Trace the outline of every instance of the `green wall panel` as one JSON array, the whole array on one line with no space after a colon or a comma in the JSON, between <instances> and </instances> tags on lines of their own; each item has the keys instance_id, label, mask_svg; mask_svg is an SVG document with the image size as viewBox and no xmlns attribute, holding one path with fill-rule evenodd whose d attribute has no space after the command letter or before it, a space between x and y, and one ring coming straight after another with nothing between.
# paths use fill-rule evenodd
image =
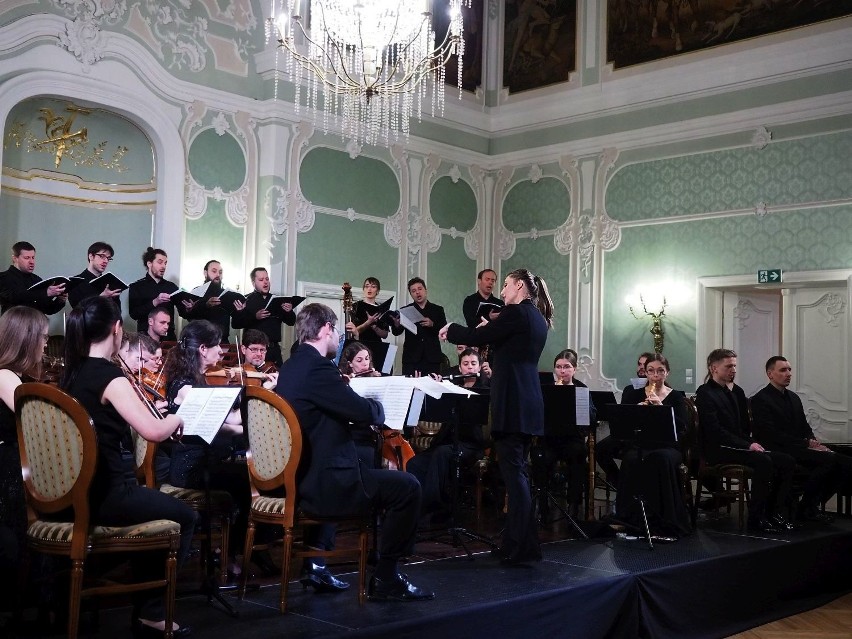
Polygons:
<instances>
[{"instance_id":1,"label":"green wall panel","mask_svg":"<svg viewBox=\"0 0 852 639\"><path fill-rule=\"evenodd\" d=\"M477 217L477 205L475 196L469 184L461 179L454 183L450 177L445 176L438 179L433 186L430 195L430 214L433 221L440 227L446 229L453 227L462 232L468 231L474 227Z\"/></svg>"},{"instance_id":2,"label":"green wall panel","mask_svg":"<svg viewBox=\"0 0 852 639\"><path fill-rule=\"evenodd\" d=\"M317 213L314 225L307 233L299 234L296 259L296 280L334 284L348 281L353 287L353 297L360 300L361 285L366 277L373 276L380 280L383 290L393 292L396 288L397 250L387 244L383 235L383 226L375 223L360 221L350 221L345 218Z\"/></svg>"},{"instance_id":3,"label":"green wall panel","mask_svg":"<svg viewBox=\"0 0 852 639\"><path fill-rule=\"evenodd\" d=\"M616 172L607 187L606 208L610 217L622 221L659 218L715 211L748 209L763 201L771 205L803 203L852 197L852 132L846 132L774 143L761 150L749 147L629 165Z\"/></svg>"},{"instance_id":4,"label":"green wall panel","mask_svg":"<svg viewBox=\"0 0 852 639\"><path fill-rule=\"evenodd\" d=\"M243 265L244 228L236 227L229 222L225 214L225 203L209 199L206 213L197 220L186 219L186 237L183 261L181 265L181 283L184 288L189 289L203 283L203 268L205 263L212 259L220 261L225 272L223 282L226 287L233 288L247 280L246 274L238 271Z\"/></svg>"},{"instance_id":5,"label":"green wall panel","mask_svg":"<svg viewBox=\"0 0 852 639\"><path fill-rule=\"evenodd\" d=\"M323 147L310 150L305 156L300 167L299 179L302 194L315 205L340 210L354 209L358 213L387 217L395 214L400 205L400 190L398 181L392 169L385 163L375 159L360 156L352 160L347 153Z\"/></svg>"},{"instance_id":6,"label":"green wall panel","mask_svg":"<svg viewBox=\"0 0 852 639\"><path fill-rule=\"evenodd\" d=\"M214 129L208 129L198 134L192 142L189 150L188 159L189 170L192 176L198 184L207 189L212 189L218 186L226 193L232 192L240 188L246 179L246 161L244 153L236 139L228 133L219 136Z\"/></svg>"},{"instance_id":7,"label":"green wall panel","mask_svg":"<svg viewBox=\"0 0 852 639\"><path fill-rule=\"evenodd\" d=\"M476 262L465 254L463 238L452 238L444 235L438 251L427 256L428 275L425 279L428 287L428 296L431 301L444 307L448 321L464 324L462 305L464 298L476 290ZM452 365L458 364L454 345L443 343L442 347ZM406 303L411 299L406 297Z\"/></svg>"},{"instance_id":8,"label":"green wall panel","mask_svg":"<svg viewBox=\"0 0 852 639\"><path fill-rule=\"evenodd\" d=\"M509 260L502 262L500 270L500 279L495 287L499 291L506 276L513 270L519 268L526 268L545 280L555 307L554 326L549 332L546 345L539 363L540 370L551 370L554 356L562 350L569 347L576 349L576 345L564 343L568 324L567 320L568 314L574 312L568 305L569 257L561 255L555 250L551 236L535 240L527 239L518 239L516 243L516 251Z\"/></svg>"},{"instance_id":9,"label":"green wall panel","mask_svg":"<svg viewBox=\"0 0 852 639\"><path fill-rule=\"evenodd\" d=\"M784 271L806 271L849 267L852 262L852 205L766 215L762 220L752 215L622 229L621 243L615 251L604 254L604 336L603 369L606 376L626 380L632 372L636 354L652 347L650 320L636 321L629 312L625 298L652 281L668 282L685 287L690 293L682 304L670 298L665 321L666 343L664 352L673 366L673 385L683 387L683 368L695 368L695 320L697 309L694 293L696 278L710 276L756 274L757 269L780 266Z\"/></svg>"},{"instance_id":10,"label":"green wall panel","mask_svg":"<svg viewBox=\"0 0 852 639\"><path fill-rule=\"evenodd\" d=\"M508 230L516 232L525 232L535 228L539 230L554 229L565 222L570 214L570 196L567 188L560 180L545 177L534 183L530 181L522 181L513 186L505 196L503 207L503 224Z\"/></svg>"}]
</instances>

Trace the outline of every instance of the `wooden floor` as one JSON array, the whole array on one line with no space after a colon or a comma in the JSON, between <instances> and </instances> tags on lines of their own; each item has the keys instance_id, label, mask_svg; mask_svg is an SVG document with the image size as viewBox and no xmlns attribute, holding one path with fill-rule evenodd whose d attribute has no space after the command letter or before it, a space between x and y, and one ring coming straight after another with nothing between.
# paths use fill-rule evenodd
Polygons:
<instances>
[{"instance_id":1,"label":"wooden floor","mask_svg":"<svg viewBox=\"0 0 852 639\"><path fill-rule=\"evenodd\" d=\"M852 639L852 594L848 594L822 607L770 623L732 636L727 639Z\"/></svg>"}]
</instances>

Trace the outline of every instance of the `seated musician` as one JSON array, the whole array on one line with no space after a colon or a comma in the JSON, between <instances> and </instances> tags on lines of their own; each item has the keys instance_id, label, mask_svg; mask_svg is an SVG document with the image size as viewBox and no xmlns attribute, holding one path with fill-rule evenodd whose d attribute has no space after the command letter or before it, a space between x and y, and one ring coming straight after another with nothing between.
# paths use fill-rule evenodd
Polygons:
<instances>
[{"instance_id":1,"label":"seated musician","mask_svg":"<svg viewBox=\"0 0 852 639\"><path fill-rule=\"evenodd\" d=\"M66 327L65 362L61 388L79 401L91 416L98 438L98 461L89 496L92 523L105 526L127 526L155 519L168 519L181 524L181 539L177 559L178 572L188 556L197 515L189 506L162 492L139 486L132 474L128 475L119 455L119 444L131 427L149 441L163 441L183 425L181 418L171 414L159 420L148 411L118 367L111 361L119 347L123 330L120 310L109 298L97 296L85 299L68 315ZM161 637L165 626L162 591L152 597L149 591L133 593L133 637ZM132 563L132 570L139 579L154 579L163 577L160 561L145 560ZM173 637L187 637L190 633L189 627L178 628L173 622Z\"/></svg>"},{"instance_id":2,"label":"seated musician","mask_svg":"<svg viewBox=\"0 0 852 639\"><path fill-rule=\"evenodd\" d=\"M619 481L616 505L617 519L643 529L641 509L637 496L643 498L651 532L676 537L691 533L691 523L681 487L680 473L681 453L676 444L648 449L627 448L624 452ZM630 386L624 389L621 404L668 406L673 408L676 429L679 437L685 432L687 416L684 392L671 388L665 383L670 371L669 363L666 357L658 353L650 353L644 366L648 382L646 387L637 389Z\"/></svg>"},{"instance_id":3,"label":"seated musician","mask_svg":"<svg viewBox=\"0 0 852 639\"><path fill-rule=\"evenodd\" d=\"M321 516L336 516L369 512L375 508L384 513L379 542L379 558L367 593L371 601L412 601L433 599L434 593L416 586L398 569L398 560L412 553L420 504L420 486L416 479L407 473L369 468L359 462L349 423L383 423L385 411L377 401L360 397L350 389L330 360L337 352L340 337L335 313L324 304L308 304L298 313L295 326L300 344L293 355L282 367L276 392L291 404L300 420L304 443L298 505L309 513ZM336 590L349 586L331 575L321 558L316 558L303 576L303 584L323 585ZM330 549L334 543L333 535L325 536L321 530L305 530L306 542L315 547Z\"/></svg>"},{"instance_id":4,"label":"seated musician","mask_svg":"<svg viewBox=\"0 0 852 639\"><path fill-rule=\"evenodd\" d=\"M231 457L234 449L234 437L243 434L242 419L238 405L228 415L217 434L209 445L200 437L184 436L181 441L170 446L171 464L168 483L182 488L225 490L233 496L237 514L231 529L229 554L230 560L229 572L235 575L240 573L239 565L234 559L234 555L241 550L244 542L251 496L247 473L243 465L223 462ZM220 331L217 326L206 320L193 320L184 328L177 344L169 352L165 366L165 374L168 380L166 395L169 403L169 411L175 413L191 388L207 386L204 375L207 370L215 366L221 358ZM205 470L209 475L209 485L205 485Z\"/></svg>"},{"instance_id":5,"label":"seated musician","mask_svg":"<svg viewBox=\"0 0 852 639\"><path fill-rule=\"evenodd\" d=\"M278 373L273 363L266 361L266 355L268 351L269 341L265 333L255 329L247 329L243 331L240 347L245 372L249 374L258 372L266 376L260 380L263 387L272 390L277 385Z\"/></svg>"},{"instance_id":6,"label":"seated musician","mask_svg":"<svg viewBox=\"0 0 852 639\"><path fill-rule=\"evenodd\" d=\"M566 466L567 484L567 501L572 516L578 517L583 496L584 482L587 478L587 447L585 439L589 427L572 428L562 435L548 435L544 441L544 457L547 480L553 475L553 470L557 461L562 460ZM554 360L554 385L586 387L584 383L574 377L577 365L577 354L574 350L566 349L557 354ZM589 414L589 424L595 423L596 409L590 401Z\"/></svg>"}]
</instances>

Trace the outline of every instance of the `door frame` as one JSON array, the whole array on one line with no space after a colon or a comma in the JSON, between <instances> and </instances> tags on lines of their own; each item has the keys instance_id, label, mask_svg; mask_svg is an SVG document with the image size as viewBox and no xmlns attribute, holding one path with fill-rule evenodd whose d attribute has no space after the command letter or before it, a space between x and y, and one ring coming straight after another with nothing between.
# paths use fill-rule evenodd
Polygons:
<instances>
[{"instance_id":1,"label":"door frame","mask_svg":"<svg viewBox=\"0 0 852 639\"><path fill-rule=\"evenodd\" d=\"M847 307L851 311L846 313L847 329L852 336L852 269L828 269L819 271L799 271L785 272L781 284L757 284L757 274L703 277L697 278L697 300L695 373L696 383L706 375L706 355L716 348L723 347L723 324L720 320L723 316L723 297L725 291L767 290L797 288L834 284L846 286L847 298ZM782 331L782 350L789 349L789 335ZM782 299L782 314L784 309Z\"/></svg>"}]
</instances>

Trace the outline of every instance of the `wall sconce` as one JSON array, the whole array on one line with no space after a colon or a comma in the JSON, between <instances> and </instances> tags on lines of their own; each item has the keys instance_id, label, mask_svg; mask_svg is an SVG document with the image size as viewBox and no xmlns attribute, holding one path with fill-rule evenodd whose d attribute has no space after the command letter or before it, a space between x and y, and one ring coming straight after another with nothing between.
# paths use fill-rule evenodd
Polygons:
<instances>
[{"instance_id":1,"label":"wall sconce","mask_svg":"<svg viewBox=\"0 0 852 639\"><path fill-rule=\"evenodd\" d=\"M658 312L654 312L648 311L642 294L640 292L639 298L644 314L648 316L652 319L652 324L650 332L653 337L654 349L655 353L662 353L664 346L664 332L662 324L662 319L665 315L665 311L667 304L665 296L662 297L660 309ZM641 319L634 311L633 305L629 303L629 309L634 318Z\"/></svg>"}]
</instances>

